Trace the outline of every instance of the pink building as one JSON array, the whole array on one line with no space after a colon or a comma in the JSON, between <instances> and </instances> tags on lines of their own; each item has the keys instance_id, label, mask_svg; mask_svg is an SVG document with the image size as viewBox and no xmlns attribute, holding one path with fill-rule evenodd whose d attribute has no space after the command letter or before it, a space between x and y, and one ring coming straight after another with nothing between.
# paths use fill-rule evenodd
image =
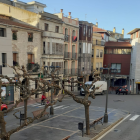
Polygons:
<instances>
[{"instance_id":1,"label":"pink building","mask_svg":"<svg viewBox=\"0 0 140 140\"><path fill-rule=\"evenodd\" d=\"M75 80L77 79L78 73L78 47L79 41L78 43L79 37L79 20L78 18L74 19L72 19L71 12L67 13L69 14L68 17L64 16L63 11L63 9L60 10L61 12L55 15L59 16L58 17L62 19L63 23L63 27L64 41L64 79L69 79L73 78ZM72 84L71 87L68 87L69 90L73 91L77 91L77 87L74 88ZM71 84L69 83L65 83L65 85Z\"/></svg>"}]
</instances>

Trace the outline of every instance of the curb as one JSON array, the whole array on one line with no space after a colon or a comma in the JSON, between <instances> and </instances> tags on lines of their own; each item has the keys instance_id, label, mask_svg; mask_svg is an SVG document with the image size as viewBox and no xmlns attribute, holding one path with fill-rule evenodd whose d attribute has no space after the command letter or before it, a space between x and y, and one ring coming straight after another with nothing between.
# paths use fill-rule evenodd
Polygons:
<instances>
[{"instance_id":1,"label":"curb","mask_svg":"<svg viewBox=\"0 0 140 140\"><path fill-rule=\"evenodd\" d=\"M106 128L104 129L97 135L93 138L89 140L96 140L109 130L118 123L122 120L124 119L122 118L120 119Z\"/></svg>"}]
</instances>

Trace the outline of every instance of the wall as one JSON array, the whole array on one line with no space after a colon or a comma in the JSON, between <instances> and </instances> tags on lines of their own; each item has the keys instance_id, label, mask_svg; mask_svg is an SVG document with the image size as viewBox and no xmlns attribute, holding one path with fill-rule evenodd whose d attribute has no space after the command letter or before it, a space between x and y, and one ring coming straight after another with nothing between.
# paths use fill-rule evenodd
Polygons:
<instances>
[{"instance_id":1,"label":"wall","mask_svg":"<svg viewBox=\"0 0 140 140\"><path fill-rule=\"evenodd\" d=\"M13 66L13 60L12 49L11 45L12 43L11 32L11 28L9 27L4 26L0 25L1 28L5 28L6 30L6 37L0 37L0 65L2 65L2 53L6 53L7 55L7 63L9 66ZM12 76L13 78L14 74L13 76L13 70L7 66L8 67L2 67L2 73L3 75L7 75L11 77Z\"/></svg>"},{"instance_id":2,"label":"wall","mask_svg":"<svg viewBox=\"0 0 140 140\"><path fill-rule=\"evenodd\" d=\"M36 32L31 30L29 31L33 33L33 42L28 42L28 34L29 30L24 30L16 28L11 28L14 30L18 30L17 35L17 40L12 40L12 50L13 52L17 52L19 56L19 63L20 65L24 65L26 66L28 60L27 57L28 59L27 55L28 57L27 53L32 53L34 54L35 62L35 63L39 63L40 65L41 45L41 34L40 32Z\"/></svg>"},{"instance_id":3,"label":"wall","mask_svg":"<svg viewBox=\"0 0 140 140\"><path fill-rule=\"evenodd\" d=\"M40 15L26 10L18 8L19 7L16 7L2 3L0 3L0 10L1 8L0 13L1 14L13 17L25 22L35 26L39 25L38 24Z\"/></svg>"},{"instance_id":4,"label":"wall","mask_svg":"<svg viewBox=\"0 0 140 140\"><path fill-rule=\"evenodd\" d=\"M131 55L127 54L104 54L104 60L103 65L109 66L108 65L108 63L111 67L111 63L121 63L121 73L118 73L118 75L129 75L130 73L130 65Z\"/></svg>"}]
</instances>

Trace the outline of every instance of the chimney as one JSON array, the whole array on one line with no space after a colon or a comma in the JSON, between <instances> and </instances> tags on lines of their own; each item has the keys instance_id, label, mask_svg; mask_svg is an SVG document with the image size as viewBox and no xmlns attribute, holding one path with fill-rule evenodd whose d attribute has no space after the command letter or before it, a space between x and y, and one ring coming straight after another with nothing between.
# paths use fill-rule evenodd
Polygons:
<instances>
[{"instance_id":1,"label":"chimney","mask_svg":"<svg viewBox=\"0 0 140 140\"><path fill-rule=\"evenodd\" d=\"M122 34L124 35L124 27L122 30Z\"/></svg>"},{"instance_id":2,"label":"chimney","mask_svg":"<svg viewBox=\"0 0 140 140\"><path fill-rule=\"evenodd\" d=\"M98 22L96 22L96 26L98 27Z\"/></svg>"},{"instance_id":3,"label":"chimney","mask_svg":"<svg viewBox=\"0 0 140 140\"><path fill-rule=\"evenodd\" d=\"M117 32L116 31L116 28L114 26L113 33Z\"/></svg>"},{"instance_id":4,"label":"chimney","mask_svg":"<svg viewBox=\"0 0 140 140\"><path fill-rule=\"evenodd\" d=\"M63 13L63 9L60 9L60 12Z\"/></svg>"},{"instance_id":5,"label":"chimney","mask_svg":"<svg viewBox=\"0 0 140 140\"><path fill-rule=\"evenodd\" d=\"M69 16L67 17L71 19L71 12L68 12Z\"/></svg>"}]
</instances>

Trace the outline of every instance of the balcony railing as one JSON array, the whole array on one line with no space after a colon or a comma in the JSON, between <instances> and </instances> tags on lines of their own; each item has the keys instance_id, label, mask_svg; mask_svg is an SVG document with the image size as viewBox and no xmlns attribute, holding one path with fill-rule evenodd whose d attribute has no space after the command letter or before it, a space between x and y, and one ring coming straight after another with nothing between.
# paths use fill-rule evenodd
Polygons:
<instances>
[{"instance_id":1,"label":"balcony railing","mask_svg":"<svg viewBox=\"0 0 140 140\"><path fill-rule=\"evenodd\" d=\"M72 53L72 59L77 59L77 53Z\"/></svg>"},{"instance_id":2,"label":"balcony railing","mask_svg":"<svg viewBox=\"0 0 140 140\"><path fill-rule=\"evenodd\" d=\"M77 75L78 75L78 69L76 68L72 68L71 71L71 75L74 75L72 76Z\"/></svg>"},{"instance_id":3,"label":"balcony railing","mask_svg":"<svg viewBox=\"0 0 140 140\"><path fill-rule=\"evenodd\" d=\"M64 75L70 75L71 73L71 69L64 69Z\"/></svg>"},{"instance_id":4,"label":"balcony railing","mask_svg":"<svg viewBox=\"0 0 140 140\"><path fill-rule=\"evenodd\" d=\"M13 62L13 66L18 66L19 65L18 62L14 61Z\"/></svg>"},{"instance_id":5,"label":"balcony railing","mask_svg":"<svg viewBox=\"0 0 140 140\"><path fill-rule=\"evenodd\" d=\"M27 71L36 72L38 72L39 67L40 68L39 64L32 62L33 63L28 63L27 66Z\"/></svg>"},{"instance_id":6,"label":"balcony railing","mask_svg":"<svg viewBox=\"0 0 140 140\"><path fill-rule=\"evenodd\" d=\"M64 52L64 58L66 59L70 59L71 57L71 52Z\"/></svg>"},{"instance_id":7,"label":"balcony railing","mask_svg":"<svg viewBox=\"0 0 140 140\"><path fill-rule=\"evenodd\" d=\"M97 40L93 41L93 45L95 45L104 46L105 42L104 41L100 41Z\"/></svg>"},{"instance_id":8,"label":"balcony railing","mask_svg":"<svg viewBox=\"0 0 140 140\"><path fill-rule=\"evenodd\" d=\"M72 42L77 42L77 36L72 36Z\"/></svg>"},{"instance_id":9,"label":"balcony railing","mask_svg":"<svg viewBox=\"0 0 140 140\"><path fill-rule=\"evenodd\" d=\"M64 40L65 42L69 42L69 35L64 35Z\"/></svg>"}]
</instances>

